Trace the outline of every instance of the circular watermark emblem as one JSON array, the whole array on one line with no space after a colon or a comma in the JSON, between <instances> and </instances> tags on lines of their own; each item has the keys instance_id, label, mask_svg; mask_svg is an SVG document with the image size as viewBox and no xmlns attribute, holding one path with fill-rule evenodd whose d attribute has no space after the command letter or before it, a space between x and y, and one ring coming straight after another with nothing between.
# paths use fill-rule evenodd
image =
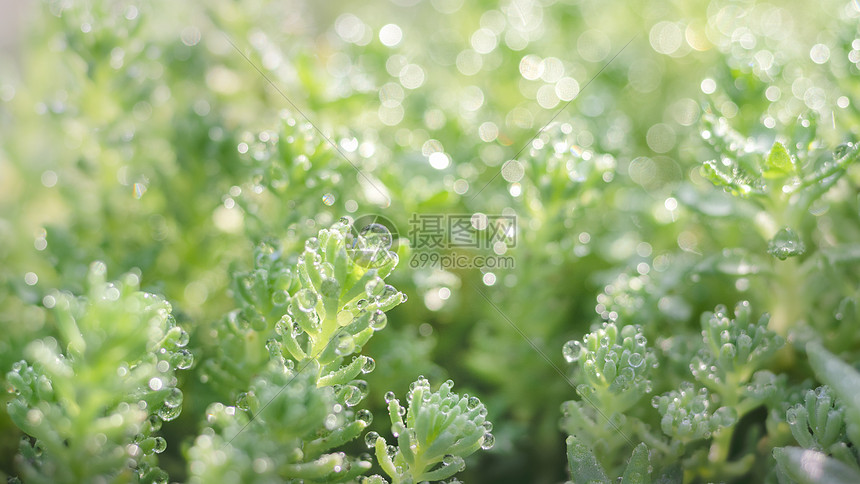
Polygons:
<instances>
[{"instance_id":1,"label":"circular watermark emblem","mask_svg":"<svg viewBox=\"0 0 860 484\"><path fill-rule=\"evenodd\" d=\"M390 252L395 241L399 240L399 233L393 221L385 216L378 214L365 214L354 219L350 226L350 235L347 241L347 252L353 260L361 265L370 267L382 265L394 255Z\"/></svg>"}]
</instances>

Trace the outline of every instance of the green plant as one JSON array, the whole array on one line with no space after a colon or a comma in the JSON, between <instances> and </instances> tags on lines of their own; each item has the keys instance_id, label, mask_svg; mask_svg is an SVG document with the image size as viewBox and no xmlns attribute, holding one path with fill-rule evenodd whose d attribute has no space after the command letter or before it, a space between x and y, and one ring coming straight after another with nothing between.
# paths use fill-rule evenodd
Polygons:
<instances>
[{"instance_id":1,"label":"green plant","mask_svg":"<svg viewBox=\"0 0 860 484\"><path fill-rule=\"evenodd\" d=\"M398 256L389 250L392 236L382 225L370 225L359 234L353 233L351 223L345 219L306 241L304 250L290 267L284 267L285 254L268 245L257 250L255 271L236 275L236 291L244 307L223 320L224 351L235 349L238 353L219 353L208 367L217 384L241 389L243 376L256 375L248 390L237 394L235 406L213 403L207 411L208 426L188 451L192 482L238 482L300 479L306 482L350 482L369 470L372 463L366 458L355 458L334 450L357 438L373 420L369 410L354 408L368 395L368 383L357 377L374 371L376 364L372 357L358 354L375 332L387 327L386 312L407 298L384 281L398 263ZM396 435L418 435L421 441L404 440L393 461L382 438L375 444L378 463L397 483L447 479L464 467L463 457L472 453L487 439L481 426L487 411L476 398L453 405L456 395L449 396L450 382L431 396L428 381L419 379L410 391L409 430L404 426L396 399L388 403ZM429 469L442 461L443 452L458 460L442 462L445 469ZM223 364L239 360L243 366Z\"/></svg>"},{"instance_id":2,"label":"green plant","mask_svg":"<svg viewBox=\"0 0 860 484\"><path fill-rule=\"evenodd\" d=\"M422 377L411 385L407 396L408 408L402 407L391 391L386 396L393 434L399 446L388 446L385 439L375 432L368 433L365 439L368 447L374 449L376 457L384 471L391 477L393 483L411 483L447 479L465 468L465 458L479 449L489 449L493 447L492 423L486 419L487 410L477 397L461 396L451 392L453 381L445 381L436 392L431 392L429 381ZM384 482L376 475L370 482Z\"/></svg>"},{"instance_id":3,"label":"green plant","mask_svg":"<svg viewBox=\"0 0 860 484\"><path fill-rule=\"evenodd\" d=\"M138 290L139 276L131 273L115 284L105 282L106 265L97 262L92 265L88 277L86 298L58 292L46 296L45 305L54 309L60 337L32 341L25 350L28 360L15 363L5 379L15 394L7 409L15 424L29 436L22 439L18 461L24 482L83 482L105 479L115 482L165 482L168 475L158 467L154 455L164 451L168 443L157 433L164 421L174 420L182 411L183 393L177 386L176 371L188 369L193 364L193 356L185 347L189 340L189 334L176 324L169 303L158 297Z\"/></svg>"}]
</instances>

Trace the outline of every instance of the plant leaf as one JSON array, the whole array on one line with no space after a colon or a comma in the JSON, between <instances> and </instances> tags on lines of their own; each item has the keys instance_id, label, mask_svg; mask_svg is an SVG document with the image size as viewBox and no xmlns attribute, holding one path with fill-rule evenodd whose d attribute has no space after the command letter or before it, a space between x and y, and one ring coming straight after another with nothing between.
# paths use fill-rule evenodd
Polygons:
<instances>
[{"instance_id":1,"label":"plant leaf","mask_svg":"<svg viewBox=\"0 0 860 484\"><path fill-rule=\"evenodd\" d=\"M650 457L649 449L646 444L641 443L634 449L622 478L621 484L651 484Z\"/></svg>"},{"instance_id":2,"label":"plant leaf","mask_svg":"<svg viewBox=\"0 0 860 484\"><path fill-rule=\"evenodd\" d=\"M823 453L811 450L807 450L797 447L774 448L773 454L779 469L788 477L801 484L819 484L823 483L834 484L855 484L860 482L860 473L837 460L829 457Z\"/></svg>"},{"instance_id":3,"label":"plant leaf","mask_svg":"<svg viewBox=\"0 0 860 484\"><path fill-rule=\"evenodd\" d=\"M796 174L796 170L794 162L782 143L776 142L765 160L765 168L762 174L766 178L779 178Z\"/></svg>"},{"instance_id":4,"label":"plant leaf","mask_svg":"<svg viewBox=\"0 0 860 484\"><path fill-rule=\"evenodd\" d=\"M842 361L822 347L819 343L813 342L806 345L810 363L818 379L830 386L846 408L846 431L849 437L855 444L860 443L860 374L854 368Z\"/></svg>"},{"instance_id":5,"label":"plant leaf","mask_svg":"<svg viewBox=\"0 0 860 484\"><path fill-rule=\"evenodd\" d=\"M598 462L594 454L584 445L573 436L569 436L567 440L567 452L572 481L579 483L585 483L592 484L594 483L607 484L611 482Z\"/></svg>"}]
</instances>

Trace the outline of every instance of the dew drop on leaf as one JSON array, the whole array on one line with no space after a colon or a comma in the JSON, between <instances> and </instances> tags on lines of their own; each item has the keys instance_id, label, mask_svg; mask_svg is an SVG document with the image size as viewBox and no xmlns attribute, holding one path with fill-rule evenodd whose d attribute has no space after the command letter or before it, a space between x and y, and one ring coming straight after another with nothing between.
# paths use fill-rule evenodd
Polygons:
<instances>
[{"instance_id":1,"label":"dew drop on leaf","mask_svg":"<svg viewBox=\"0 0 860 484\"><path fill-rule=\"evenodd\" d=\"M164 401L164 407L175 408L181 406L183 399L183 395L182 391L177 388L172 388L168 393Z\"/></svg>"},{"instance_id":2,"label":"dew drop on leaf","mask_svg":"<svg viewBox=\"0 0 860 484\"><path fill-rule=\"evenodd\" d=\"M372 413L366 409L361 409L356 414L356 419L363 422L367 425L369 425L372 423L373 417Z\"/></svg>"},{"instance_id":3,"label":"dew drop on leaf","mask_svg":"<svg viewBox=\"0 0 860 484\"><path fill-rule=\"evenodd\" d=\"M192 366L194 359L193 354L189 351L183 348L173 356L174 363L177 369L181 369L182 370L190 368Z\"/></svg>"},{"instance_id":4,"label":"dew drop on leaf","mask_svg":"<svg viewBox=\"0 0 860 484\"><path fill-rule=\"evenodd\" d=\"M148 424L150 428L153 432L160 430L162 426L162 420L158 416L154 415L150 415L147 419Z\"/></svg>"},{"instance_id":5,"label":"dew drop on leaf","mask_svg":"<svg viewBox=\"0 0 860 484\"><path fill-rule=\"evenodd\" d=\"M155 441L153 449L154 454L155 453L159 453L159 454L165 451L167 447L167 443L165 439L159 436L160 437L155 437Z\"/></svg>"},{"instance_id":6,"label":"dew drop on leaf","mask_svg":"<svg viewBox=\"0 0 860 484\"><path fill-rule=\"evenodd\" d=\"M249 397L247 392L243 392L238 395L236 401L236 407L242 410L246 411L250 410L250 406Z\"/></svg>"},{"instance_id":7,"label":"dew drop on leaf","mask_svg":"<svg viewBox=\"0 0 860 484\"><path fill-rule=\"evenodd\" d=\"M171 407L164 405L157 411L158 416L164 421L169 421L173 420L179 416L181 412L181 406Z\"/></svg>"},{"instance_id":8,"label":"dew drop on leaf","mask_svg":"<svg viewBox=\"0 0 860 484\"><path fill-rule=\"evenodd\" d=\"M482 449L487 450L491 449L494 445L495 441L494 436L490 433L489 432L483 435L481 446Z\"/></svg>"},{"instance_id":9,"label":"dew drop on leaf","mask_svg":"<svg viewBox=\"0 0 860 484\"><path fill-rule=\"evenodd\" d=\"M345 326L353 321L353 313L347 310L342 310L337 315L337 322L339 326Z\"/></svg>"},{"instance_id":10,"label":"dew drop on leaf","mask_svg":"<svg viewBox=\"0 0 860 484\"><path fill-rule=\"evenodd\" d=\"M833 157L836 161L846 156L855 146L851 143L845 143L837 146L833 151Z\"/></svg>"},{"instance_id":11,"label":"dew drop on leaf","mask_svg":"<svg viewBox=\"0 0 860 484\"><path fill-rule=\"evenodd\" d=\"M325 278L321 281L320 290L324 297L333 298L339 297L341 287L339 282L333 278L329 277Z\"/></svg>"},{"instance_id":12,"label":"dew drop on leaf","mask_svg":"<svg viewBox=\"0 0 860 484\"><path fill-rule=\"evenodd\" d=\"M805 245L797 234L790 227L784 227L768 242L768 252L774 256L781 260L785 260L789 257L802 255L805 251Z\"/></svg>"},{"instance_id":13,"label":"dew drop on leaf","mask_svg":"<svg viewBox=\"0 0 860 484\"><path fill-rule=\"evenodd\" d=\"M365 439L365 443L368 448L372 448L374 447L376 442L380 435L376 432L372 431L366 434Z\"/></svg>"},{"instance_id":14,"label":"dew drop on leaf","mask_svg":"<svg viewBox=\"0 0 860 484\"><path fill-rule=\"evenodd\" d=\"M369 323L371 330L378 331L384 328L387 324L387 317L385 313L380 310L376 310L371 314Z\"/></svg>"},{"instance_id":15,"label":"dew drop on leaf","mask_svg":"<svg viewBox=\"0 0 860 484\"><path fill-rule=\"evenodd\" d=\"M298 291L294 297L294 298L297 303L300 310L305 312L309 312L313 311L317 303L318 297L316 293L309 289L305 288Z\"/></svg>"},{"instance_id":16,"label":"dew drop on leaf","mask_svg":"<svg viewBox=\"0 0 860 484\"><path fill-rule=\"evenodd\" d=\"M399 293L393 286L389 285L385 285L383 290L379 296L377 296L377 303L381 306L387 306L395 304L402 300Z\"/></svg>"},{"instance_id":17,"label":"dew drop on leaf","mask_svg":"<svg viewBox=\"0 0 860 484\"><path fill-rule=\"evenodd\" d=\"M567 362L571 363L579 359L582 352L582 347L579 341L574 340L570 340L563 346L562 351L564 357Z\"/></svg>"},{"instance_id":18,"label":"dew drop on leaf","mask_svg":"<svg viewBox=\"0 0 860 484\"><path fill-rule=\"evenodd\" d=\"M376 364L374 359L370 357L365 356L365 361L363 365L362 364L361 372L365 374L372 372L375 368Z\"/></svg>"},{"instance_id":19,"label":"dew drop on leaf","mask_svg":"<svg viewBox=\"0 0 860 484\"><path fill-rule=\"evenodd\" d=\"M273 293L271 299L273 304L277 306L282 306L286 304L289 300L289 293L285 290L278 290Z\"/></svg>"},{"instance_id":20,"label":"dew drop on leaf","mask_svg":"<svg viewBox=\"0 0 860 484\"><path fill-rule=\"evenodd\" d=\"M340 356L346 356L353 353L355 349L355 343L351 335L345 334L341 334L338 338L335 348L335 353Z\"/></svg>"},{"instance_id":21,"label":"dew drop on leaf","mask_svg":"<svg viewBox=\"0 0 860 484\"><path fill-rule=\"evenodd\" d=\"M360 235L364 237L370 250L388 250L392 244L392 236L389 230L383 225L374 223L368 225L361 230Z\"/></svg>"},{"instance_id":22,"label":"dew drop on leaf","mask_svg":"<svg viewBox=\"0 0 860 484\"><path fill-rule=\"evenodd\" d=\"M378 277L374 277L365 284L365 292L368 298L372 298L378 296L383 290L385 286L384 281Z\"/></svg>"}]
</instances>

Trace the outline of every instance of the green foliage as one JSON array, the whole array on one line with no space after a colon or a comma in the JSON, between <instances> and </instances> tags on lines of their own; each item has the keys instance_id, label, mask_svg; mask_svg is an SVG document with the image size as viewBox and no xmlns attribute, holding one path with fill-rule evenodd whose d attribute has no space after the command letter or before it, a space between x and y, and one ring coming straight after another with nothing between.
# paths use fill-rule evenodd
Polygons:
<instances>
[{"instance_id":1,"label":"green foliage","mask_svg":"<svg viewBox=\"0 0 860 484\"><path fill-rule=\"evenodd\" d=\"M358 354L374 333L386 327L386 312L402 302L406 297L384 281L398 262L397 255L389 251L392 236L382 226L372 226L361 234L352 234L350 223L345 220L309 239L295 263L286 267L283 253L267 245L256 250L256 269L250 273L238 273L234 285L242 309L230 313L223 321L224 349L207 365L213 384L239 391L243 376L256 375L246 391L236 394L234 407L214 402L207 411L207 426L188 451L192 482L262 482L300 480L307 482L350 482L371 468L371 462L333 450L357 438L373 419L369 410L354 408L368 395L368 383L357 377L375 370L375 360ZM229 364L237 360L243 365Z\"/></svg>"},{"instance_id":2,"label":"green foliage","mask_svg":"<svg viewBox=\"0 0 860 484\"><path fill-rule=\"evenodd\" d=\"M88 276L86 298L58 292L49 295L45 303L55 311L60 338L49 337L31 342L24 351L30 363L23 360L14 364L5 379L15 395L6 408L15 424L31 438L23 438L18 462L25 482L70 483L109 479L113 482L166 482L167 475L157 467L151 455L163 452L168 444L158 433L163 421L172 421L182 412L183 392L177 388L176 370L189 369L194 358L186 348L189 334L175 324L169 303L158 297L138 290L139 276L131 272L115 283L105 283L106 266L98 261L92 265Z\"/></svg>"},{"instance_id":3,"label":"green foliage","mask_svg":"<svg viewBox=\"0 0 860 484\"><path fill-rule=\"evenodd\" d=\"M436 392L431 392L429 381L423 377L412 383L406 398L407 408L402 407L391 391L385 397L392 426L391 431L397 441L398 446L389 446L384 438L375 432L368 433L365 438L368 447L374 450L376 457L382 468L395 484L444 480L465 469L464 459L479 449L489 449L493 447L492 423L486 419L487 410L477 397L461 396L451 391L454 383L450 380L443 383ZM377 475L371 482L381 481Z\"/></svg>"},{"instance_id":4,"label":"green foliage","mask_svg":"<svg viewBox=\"0 0 860 484\"><path fill-rule=\"evenodd\" d=\"M860 399L860 392L855 385L860 381L860 374L816 343L810 343L807 347L813 369L817 377L829 385L806 392L803 401L790 408L786 415L793 437L802 448L788 447L774 449L774 456L777 462L780 482L797 482L801 483L822 482L847 483L860 480L860 466L856 449L858 420L857 403Z\"/></svg>"},{"instance_id":5,"label":"green foliage","mask_svg":"<svg viewBox=\"0 0 860 484\"><path fill-rule=\"evenodd\" d=\"M608 478L595 457L588 447L579 442L573 435L567 438L567 454L570 465L570 474L575 477L576 481L589 484L608 484L613 481ZM635 448L628 462L626 469L620 479L621 484L650 484L651 478L650 454L646 445L642 443Z\"/></svg>"}]
</instances>

